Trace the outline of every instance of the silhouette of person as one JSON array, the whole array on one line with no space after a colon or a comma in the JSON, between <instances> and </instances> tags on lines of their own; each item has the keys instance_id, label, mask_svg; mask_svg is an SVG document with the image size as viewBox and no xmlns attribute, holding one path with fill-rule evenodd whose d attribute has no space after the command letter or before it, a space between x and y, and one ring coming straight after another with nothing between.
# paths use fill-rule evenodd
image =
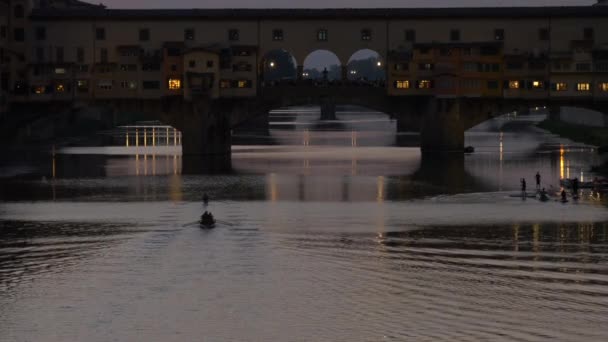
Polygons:
<instances>
[{"instance_id":1,"label":"silhouette of person","mask_svg":"<svg viewBox=\"0 0 608 342\"><path fill-rule=\"evenodd\" d=\"M526 183L525 178L522 178L521 181L521 189L524 194L526 191Z\"/></svg>"},{"instance_id":2,"label":"silhouette of person","mask_svg":"<svg viewBox=\"0 0 608 342\"><path fill-rule=\"evenodd\" d=\"M540 189L541 180L541 176L539 172L537 170L536 176L535 174L536 182L536 186L537 190Z\"/></svg>"}]
</instances>

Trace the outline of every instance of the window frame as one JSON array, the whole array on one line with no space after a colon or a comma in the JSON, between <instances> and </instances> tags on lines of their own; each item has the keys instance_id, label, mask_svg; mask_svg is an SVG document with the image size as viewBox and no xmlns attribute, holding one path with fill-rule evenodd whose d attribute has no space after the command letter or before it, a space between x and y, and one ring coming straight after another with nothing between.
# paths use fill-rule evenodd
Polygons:
<instances>
[{"instance_id":1,"label":"window frame","mask_svg":"<svg viewBox=\"0 0 608 342\"><path fill-rule=\"evenodd\" d=\"M326 42L329 40L328 37L328 30L324 28L319 28L321 29L317 29L317 36L316 34L317 41L322 42Z\"/></svg>"}]
</instances>

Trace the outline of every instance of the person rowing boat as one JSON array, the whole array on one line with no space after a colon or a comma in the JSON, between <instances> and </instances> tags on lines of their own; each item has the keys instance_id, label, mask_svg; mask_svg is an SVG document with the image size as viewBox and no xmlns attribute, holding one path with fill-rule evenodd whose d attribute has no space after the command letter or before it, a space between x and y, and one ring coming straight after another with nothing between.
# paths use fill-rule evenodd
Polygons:
<instances>
[{"instance_id":1,"label":"person rowing boat","mask_svg":"<svg viewBox=\"0 0 608 342\"><path fill-rule=\"evenodd\" d=\"M210 228L214 228L215 226L216 221L211 213L207 211L205 211L202 215L200 220L199 223L202 229L203 228L210 229Z\"/></svg>"}]
</instances>

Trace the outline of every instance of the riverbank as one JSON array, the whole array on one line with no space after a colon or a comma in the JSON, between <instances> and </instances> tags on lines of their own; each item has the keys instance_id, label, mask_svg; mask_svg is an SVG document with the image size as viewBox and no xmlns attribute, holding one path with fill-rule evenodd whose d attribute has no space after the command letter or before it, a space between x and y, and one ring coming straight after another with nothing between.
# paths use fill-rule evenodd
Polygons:
<instances>
[{"instance_id":1,"label":"riverbank","mask_svg":"<svg viewBox=\"0 0 608 342\"><path fill-rule=\"evenodd\" d=\"M593 127L580 125L576 125L548 119L539 123L537 126L552 133L556 134L574 141L596 146L598 146L598 152L602 153L606 153L608 146L608 128L602 127ZM602 164L591 167L591 171L599 174L608 175L608 160Z\"/></svg>"},{"instance_id":2,"label":"riverbank","mask_svg":"<svg viewBox=\"0 0 608 342\"><path fill-rule=\"evenodd\" d=\"M537 126L550 132L556 134L574 141L596 146L600 147L604 146L608 146L608 128L602 127L593 127L580 125L576 125L553 120L548 120L548 119L539 123Z\"/></svg>"}]
</instances>

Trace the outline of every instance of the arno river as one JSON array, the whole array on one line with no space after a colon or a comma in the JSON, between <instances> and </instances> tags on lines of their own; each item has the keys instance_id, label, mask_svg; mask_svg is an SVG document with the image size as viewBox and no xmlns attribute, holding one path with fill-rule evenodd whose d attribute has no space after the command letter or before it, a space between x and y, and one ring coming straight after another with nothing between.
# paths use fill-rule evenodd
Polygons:
<instances>
[{"instance_id":1,"label":"arno river","mask_svg":"<svg viewBox=\"0 0 608 342\"><path fill-rule=\"evenodd\" d=\"M542 176L542 186L557 193L561 176L591 180L590 166L600 162L599 156L589 147L548 134L534 127L544 115L502 116L466 132L467 145L475 146L476 152L461 158L422 158L413 135L395 133L395 124L382 114L347 107L338 113L338 122L321 123L315 108L293 108L272 113L270 135L253 132L235 132L231 170L211 175L182 175L179 136L165 129L138 128L138 140L145 130L147 142L126 138L122 129L113 133L113 144L101 147L45 147L44 152L10 151L0 170L0 341L461 341L465 340L552 341L605 341L608 331L608 201L585 192L578 202L563 203L511 197L518 192L520 178L525 177L531 190L537 170ZM206 192L211 199L208 208L220 222L214 230L202 230L194 223L204 210L201 199Z\"/></svg>"}]
</instances>

